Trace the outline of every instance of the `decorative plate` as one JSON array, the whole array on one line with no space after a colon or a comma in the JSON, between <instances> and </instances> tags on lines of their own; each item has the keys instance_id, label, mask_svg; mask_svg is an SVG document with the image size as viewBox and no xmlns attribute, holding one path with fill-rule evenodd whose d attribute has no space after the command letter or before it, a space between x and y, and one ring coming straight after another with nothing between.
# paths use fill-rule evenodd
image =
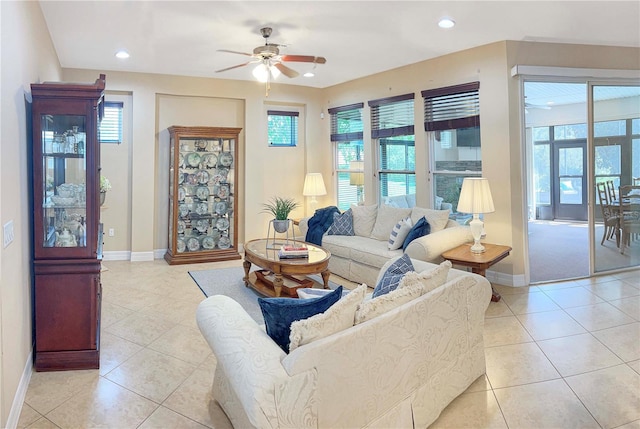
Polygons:
<instances>
[{"instance_id":1,"label":"decorative plate","mask_svg":"<svg viewBox=\"0 0 640 429\"><path fill-rule=\"evenodd\" d=\"M186 179L186 183L191 185L195 185L198 184L198 180L195 174L187 174Z\"/></svg>"},{"instance_id":2,"label":"decorative plate","mask_svg":"<svg viewBox=\"0 0 640 429\"><path fill-rule=\"evenodd\" d=\"M208 187L204 186L198 186L196 189L196 197L201 200L206 200L210 194Z\"/></svg>"},{"instance_id":3,"label":"decorative plate","mask_svg":"<svg viewBox=\"0 0 640 429\"><path fill-rule=\"evenodd\" d=\"M228 229L230 225L230 223L228 219L224 218L219 218L216 222L216 228L219 230L223 231Z\"/></svg>"},{"instance_id":4,"label":"decorative plate","mask_svg":"<svg viewBox=\"0 0 640 429\"><path fill-rule=\"evenodd\" d=\"M227 237L225 236L221 236L218 242L218 247L221 249L227 249L231 247L231 240Z\"/></svg>"},{"instance_id":5,"label":"decorative plate","mask_svg":"<svg viewBox=\"0 0 640 429\"><path fill-rule=\"evenodd\" d=\"M222 166L226 167L230 167L233 163L233 156L231 152L222 152L219 157L219 161Z\"/></svg>"},{"instance_id":6,"label":"decorative plate","mask_svg":"<svg viewBox=\"0 0 640 429\"><path fill-rule=\"evenodd\" d=\"M179 204L179 213L181 217L185 217L188 216L189 212L189 208L187 204Z\"/></svg>"},{"instance_id":7,"label":"decorative plate","mask_svg":"<svg viewBox=\"0 0 640 429\"><path fill-rule=\"evenodd\" d=\"M200 163L201 159L201 157L198 153L194 152L192 152L187 155L186 160L188 165L192 167L198 167Z\"/></svg>"},{"instance_id":8,"label":"decorative plate","mask_svg":"<svg viewBox=\"0 0 640 429\"><path fill-rule=\"evenodd\" d=\"M186 224L183 220L178 220L177 226L177 230L178 234L182 234L185 232Z\"/></svg>"},{"instance_id":9,"label":"decorative plate","mask_svg":"<svg viewBox=\"0 0 640 429\"><path fill-rule=\"evenodd\" d=\"M208 203L206 202L201 202L197 204L196 209L196 213L199 215L203 215L208 213Z\"/></svg>"},{"instance_id":10,"label":"decorative plate","mask_svg":"<svg viewBox=\"0 0 640 429\"><path fill-rule=\"evenodd\" d=\"M182 201L185 199L186 195L186 189L182 186L181 185L178 189L178 201Z\"/></svg>"},{"instance_id":11,"label":"decorative plate","mask_svg":"<svg viewBox=\"0 0 640 429\"><path fill-rule=\"evenodd\" d=\"M209 223L207 219L200 219L196 221L196 228L199 232L204 233L206 232L209 226Z\"/></svg>"},{"instance_id":12,"label":"decorative plate","mask_svg":"<svg viewBox=\"0 0 640 429\"><path fill-rule=\"evenodd\" d=\"M222 201L221 202L217 202L215 205L215 212L219 215L223 215L227 213L228 207L227 203Z\"/></svg>"},{"instance_id":13,"label":"decorative plate","mask_svg":"<svg viewBox=\"0 0 640 429\"><path fill-rule=\"evenodd\" d=\"M186 245L184 241L185 240L179 239L177 241L177 252L180 253L184 252L186 248Z\"/></svg>"},{"instance_id":14,"label":"decorative plate","mask_svg":"<svg viewBox=\"0 0 640 429\"><path fill-rule=\"evenodd\" d=\"M185 174L181 172L178 175L178 183L181 184L184 182L185 178Z\"/></svg>"},{"instance_id":15,"label":"decorative plate","mask_svg":"<svg viewBox=\"0 0 640 429\"><path fill-rule=\"evenodd\" d=\"M215 191L217 196L223 199L228 197L229 195L229 185L227 184L220 184Z\"/></svg>"},{"instance_id":16,"label":"decorative plate","mask_svg":"<svg viewBox=\"0 0 640 429\"><path fill-rule=\"evenodd\" d=\"M209 180L210 176L208 171L204 170L200 170L196 172L196 177L199 183L204 184L206 184Z\"/></svg>"},{"instance_id":17,"label":"decorative plate","mask_svg":"<svg viewBox=\"0 0 640 429\"><path fill-rule=\"evenodd\" d=\"M215 168L218 162L218 157L214 154L208 154L203 157L202 162L203 166L210 169Z\"/></svg>"},{"instance_id":18,"label":"decorative plate","mask_svg":"<svg viewBox=\"0 0 640 429\"><path fill-rule=\"evenodd\" d=\"M178 163L180 167L184 166L184 157L182 153L179 153L179 161Z\"/></svg>"},{"instance_id":19,"label":"decorative plate","mask_svg":"<svg viewBox=\"0 0 640 429\"><path fill-rule=\"evenodd\" d=\"M200 243L198 239L194 237L192 237L187 240L187 247L189 251L196 251L200 249Z\"/></svg>"},{"instance_id":20,"label":"decorative plate","mask_svg":"<svg viewBox=\"0 0 640 429\"><path fill-rule=\"evenodd\" d=\"M201 244L203 249L208 249L206 250L214 249L215 247L215 241L213 237L209 236L203 236Z\"/></svg>"},{"instance_id":21,"label":"decorative plate","mask_svg":"<svg viewBox=\"0 0 640 429\"><path fill-rule=\"evenodd\" d=\"M206 149L207 145L208 142L206 140L202 139L199 139L195 141L195 145L196 149L200 151L204 151Z\"/></svg>"}]
</instances>

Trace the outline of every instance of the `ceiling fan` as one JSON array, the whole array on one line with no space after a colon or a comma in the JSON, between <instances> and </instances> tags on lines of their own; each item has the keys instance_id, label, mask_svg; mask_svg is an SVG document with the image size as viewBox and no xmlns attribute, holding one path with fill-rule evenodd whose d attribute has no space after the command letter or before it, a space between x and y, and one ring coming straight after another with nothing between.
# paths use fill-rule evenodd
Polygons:
<instances>
[{"instance_id":1,"label":"ceiling fan","mask_svg":"<svg viewBox=\"0 0 640 429\"><path fill-rule=\"evenodd\" d=\"M223 49L218 51L248 56L252 59L244 63L218 70L216 70L216 73L222 72L246 66L253 63L258 63L258 67L254 68L253 75L260 81L269 83L270 80L276 78L281 73L290 78L294 78L298 76L298 72L283 64L285 62L297 62L317 64L325 64L327 60L323 57L305 55L286 55L280 54L279 47L287 47L285 45L268 42L272 32L272 27L265 27L260 29L260 33L265 40L265 44L254 49L252 54L236 51Z\"/></svg>"}]
</instances>

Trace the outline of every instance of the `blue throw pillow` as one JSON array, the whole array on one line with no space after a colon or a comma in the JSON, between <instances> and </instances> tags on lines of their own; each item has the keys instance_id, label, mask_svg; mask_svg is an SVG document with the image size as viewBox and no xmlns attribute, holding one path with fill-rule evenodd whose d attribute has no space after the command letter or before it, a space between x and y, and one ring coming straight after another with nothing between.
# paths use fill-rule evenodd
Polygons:
<instances>
[{"instance_id":1,"label":"blue throw pillow","mask_svg":"<svg viewBox=\"0 0 640 429\"><path fill-rule=\"evenodd\" d=\"M383 295L392 291L397 288L403 276L407 273L415 270L413 265L408 255L404 254L391 264L387 269L376 286L372 295L372 298Z\"/></svg>"},{"instance_id":2,"label":"blue throw pillow","mask_svg":"<svg viewBox=\"0 0 640 429\"><path fill-rule=\"evenodd\" d=\"M328 231L328 235L335 235L354 236L355 234L353 224L353 211L349 209L341 214L337 213L334 213L333 218L333 223Z\"/></svg>"},{"instance_id":3,"label":"blue throw pillow","mask_svg":"<svg viewBox=\"0 0 640 429\"><path fill-rule=\"evenodd\" d=\"M319 298L306 299L288 298L257 298L265 321L267 334L287 353L289 352L289 346L290 326L293 321L305 319L317 314L325 312L330 307L341 298L343 286L340 286L333 291Z\"/></svg>"},{"instance_id":4,"label":"blue throw pillow","mask_svg":"<svg viewBox=\"0 0 640 429\"><path fill-rule=\"evenodd\" d=\"M410 231L405 240L402 247L403 251L404 251L411 241L415 239L430 234L430 226L425 217L424 216L417 221Z\"/></svg>"}]
</instances>

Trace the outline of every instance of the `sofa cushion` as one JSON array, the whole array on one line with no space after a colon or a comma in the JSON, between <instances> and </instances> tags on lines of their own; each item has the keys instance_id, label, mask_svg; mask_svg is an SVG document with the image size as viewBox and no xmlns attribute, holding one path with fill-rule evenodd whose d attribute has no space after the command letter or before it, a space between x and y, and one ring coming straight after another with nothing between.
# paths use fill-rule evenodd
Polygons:
<instances>
[{"instance_id":1,"label":"sofa cushion","mask_svg":"<svg viewBox=\"0 0 640 429\"><path fill-rule=\"evenodd\" d=\"M394 207L384 204L378 208L376 219L371 233L371 237L380 240L388 240L389 235L396 224L402 219L410 215L412 210L409 208L400 208Z\"/></svg>"},{"instance_id":2,"label":"sofa cushion","mask_svg":"<svg viewBox=\"0 0 640 429\"><path fill-rule=\"evenodd\" d=\"M363 300L368 287L366 284L362 284L350 292L327 310L323 313L317 314L306 319L298 320L291 323L290 341L289 350L292 351L300 346L328 336L353 326L355 321L355 313L359 305Z\"/></svg>"},{"instance_id":3,"label":"sofa cushion","mask_svg":"<svg viewBox=\"0 0 640 429\"><path fill-rule=\"evenodd\" d=\"M389 293L397 288L403 276L407 273L414 270L414 267L408 255L404 254L389 266L376 286L373 292L373 298Z\"/></svg>"},{"instance_id":4,"label":"sofa cushion","mask_svg":"<svg viewBox=\"0 0 640 429\"><path fill-rule=\"evenodd\" d=\"M411 218L414 223L415 224L420 218L424 216L430 225L431 229L431 233L439 231L445 228L448 222L450 213L449 210L437 210L414 207L411 214Z\"/></svg>"},{"instance_id":5,"label":"sofa cushion","mask_svg":"<svg viewBox=\"0 0 640 429\"><path fill-rule=\"evenodd\" d=\"M398 288L408 287L412 287L415 285L421 285L423 288L423 294L427 293L436 288L441 286L446 282L449 271L452 265L450 261L445 261L436 267L428 269L418 273L414 271L406 273L406 274L401 280Z\"/></svg>"},{"instance_id":6,"label":"sofa cushion","mask_svg":"<svg viewBox=\"0 0 640 429\"><path fill-rule=\"evenodd\" d=\"M353 222L355 235L363 237L370 237L377 217L377 205L362 206L352 205L353 215Z\"/></svg>"},{"instance_id":7,"label":"sofa cushion","mask_svg":"<svg viewBox=\"0 0 640 429\"><path fill-rule=\"evenodd\" d=\"M352 236L355 234L353 226L353 213L352 209L349 209L341 214L337 213L334 213L333 218L334 219L333 223L329 228L327 232L330 235L337 235Z\"/></svg>"},{"instance_id":8,"label":"sofa cushion","mask_svg":"<svg viewBox=\"0 0 640 429\"><path fill-rule=\"evenodd\" d=\"M403 243L402 248L403 252L412 241L418 238L429 234L431 230L430 225L424 216L416 222L408 233Z\"/></svg>"},{"instance_id":9,"label":"sofa cushion","mask_svg":"<svg viewBox=\"0 0 640 429\"><path fill-rule=\"evenodd\" d=\"M290 325L294 321L304 319L325 311L340 299L342 292L342 285L323 297L312 299L282 298L258 298L258 302L260 306L265 322L267 334L288 354L289 348Z\"/></svg>"},{"instance_id":10,"label":"sofa cushion","mask_svg":"<svg viewBox=\"0 0 640 429\"><path fill-rule=\"evenodd\" d=\"M413 225L410 217L406 217L398 222L393 228L389 237L388 244L388 250L394 250L402 248L405 240L407 236L411 230Z\"/></svg>"},{"instance_id":11,"label":"sofa cushion","mask_svg":"<svg viewBox=\"0 0 640 429\"><path fill-rule=\"evenodd\" d=\"M423 289L422 283L415 285L408 285L401 289L399 288L388 293L368 300L364 300L359 306L355 315L355 325L374 318L412 300L422 295Z\"/></svg>"},{"instance_id":12,"label":"sofa cushion","mask_svg":"<svg viewBox=\"0 0 640 429\"><path fill-rule=\"evenodd\" d=\"M335 260L334 256L352 261L356 261L365 265L379 268L386 263L389 259L397 257L402 255L402 250L388 250L388 240L382 241L376 240L371 238L355 236L330 236L326 235L323 239L322 247L329 251L332 255L331 261Z\"/></svg>"}]
</instances>

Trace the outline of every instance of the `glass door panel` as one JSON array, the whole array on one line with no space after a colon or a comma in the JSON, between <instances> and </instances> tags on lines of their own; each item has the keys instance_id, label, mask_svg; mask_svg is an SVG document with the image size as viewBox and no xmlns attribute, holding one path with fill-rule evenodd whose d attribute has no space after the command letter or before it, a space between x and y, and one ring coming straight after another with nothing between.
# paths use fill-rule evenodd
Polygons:
<instances>
[{"instance_id":1,"label":"glass door panel","mask_svg":"<svg viewBox=\"0 0 640 429\"><path fill-rule=\"evenodd\" d=\"M587 221L587 212L586 177L584 173L586 168L586 140L581 142L563 143L558 142L554 144L556 164L555 162L556 179L554 182L554 193L556 198L557 204L554 205L555 209L555 219L561 219Z\"/></svg>"}]
</instances>

